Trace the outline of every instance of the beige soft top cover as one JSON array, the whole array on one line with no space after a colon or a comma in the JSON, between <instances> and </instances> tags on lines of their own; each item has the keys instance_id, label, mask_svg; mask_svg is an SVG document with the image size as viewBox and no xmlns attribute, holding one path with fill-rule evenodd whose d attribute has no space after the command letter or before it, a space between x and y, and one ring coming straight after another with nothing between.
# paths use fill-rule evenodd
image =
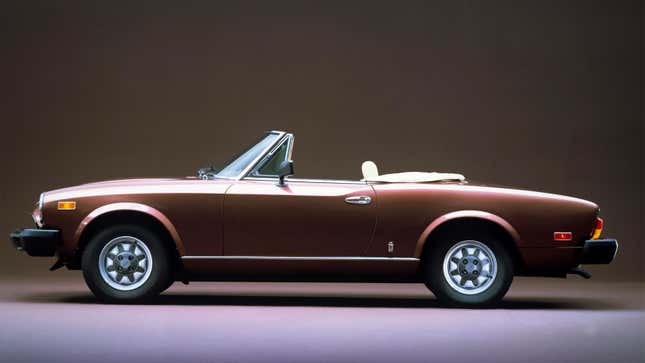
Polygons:
<instances>
[{"instance_id":1,"label":"beige soft top cover","mask_svg":"<svg viewBox=\"0 0 645 363\"><path fill-rule=\"evenodd\" d=\"M375 163L371 161L365 161L362 165L363 181L372 182L399 183L414 183L431 182L455 180L460 181L466 180L465 179L464 175L455 173L423 172L407 172L397 173L378 175L378 169Z\"/></svg>"}]
</instances>

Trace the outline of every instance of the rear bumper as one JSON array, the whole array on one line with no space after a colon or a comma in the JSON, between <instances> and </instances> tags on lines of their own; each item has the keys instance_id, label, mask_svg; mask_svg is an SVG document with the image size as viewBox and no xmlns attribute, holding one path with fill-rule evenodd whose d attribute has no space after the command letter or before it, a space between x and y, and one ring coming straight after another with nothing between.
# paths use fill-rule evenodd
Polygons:
<instances>
[{"instance_id":1,"label":"rear bumper","mask_svg":"<svg viewBox=\"0 0 645 363\"><path fill-rule=\"evenodd\" d=\"M580 259L580 264L610 264L614 259L618 249L618 242L614 239L597 239L595 240L588 240L584 242L582 253Z\"/></svg>"},{"instance_id":2,"label":"rear bumper","mask_svg":"<svg viewBox=\"0 0 645 363\"><path fill-rule=\"evenodd\" d=\"M54 256L56 251L57 246L60 240L60 230L38 229L21 229L10 234L10 238L13 245L17 250L25 251L29 256Z\"/></svg>"}]
</instances>

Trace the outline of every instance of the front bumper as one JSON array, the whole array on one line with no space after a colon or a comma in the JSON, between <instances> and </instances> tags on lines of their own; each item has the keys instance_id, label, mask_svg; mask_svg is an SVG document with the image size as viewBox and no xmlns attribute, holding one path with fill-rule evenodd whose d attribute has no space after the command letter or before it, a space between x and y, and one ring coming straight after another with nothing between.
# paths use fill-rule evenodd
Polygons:
<instances>
[{"instance_id":1,"label":"front bumper","mask_svg":"<svg viewBox=\"0 0 645 363\"><path fill-rule=\"evenodd\" d=\"M31 256L54 256L58 245L60 241L60 230L38 229L21 229L10 234L10 238L14 247L18 250L24 251Z\"/></svg>"},{"instance_id":2,"label":"front bumper","mask_svg":"<svg viewBox=\"0 0 645 363\"><path fill-rule=\"evenodd\" d=\"M614 239L597 239L593 240L589 240L585 241L583 246L580 263L583 264L608 264L612 262L616 255L618 248L618 242Z\"/></svg>"}]
</instances>

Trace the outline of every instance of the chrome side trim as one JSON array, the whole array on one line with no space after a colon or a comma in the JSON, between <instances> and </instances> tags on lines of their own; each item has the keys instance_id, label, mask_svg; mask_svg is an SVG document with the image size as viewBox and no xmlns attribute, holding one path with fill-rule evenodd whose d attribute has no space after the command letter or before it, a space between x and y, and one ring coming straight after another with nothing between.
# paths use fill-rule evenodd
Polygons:
<instances>
[{"instance_id":1,"label":"chrome side trim","mask_svg":"<svg viewBox=\"0 0 645 363\"><path fill-rule=\"evenodd\" d=\"M304 182L328 183L354 184L359 184L366 185L369 183L362 181L353 180L331 179L313 179L301 178L303 179L297 178L290 178L291 181Z\"/></svg>"},{"instance_id":2,"label":"chrome side trim","mask_svg":"<svg viewBox=\"0 0 645 363\"><path fill-rule=\"evenodd\" d=\"M404 261L413 262L417 262L421 259L412 257L374 257L352 256L183 256L180 258L188 260L201 259L226 260L234 260L238 259L247 260L300 260L323 261L383 261L406 262Z\"/></svg>"},{"instance_id":3,"label":"chrome side trim","mask_svg":"<svg viewBox=\"0 0 645 363\"><path fill-rule=\"evenodd\" d=\"M296 178L292 178L288 177L284 180L293 182L314 183L340 184L355 184L368 185L368 183L363 181L349 180L324 179L314 179ZM260 181L270 181L275 183L279 179L274 177L244 177L243 180Z\"/></svg>"}]
</instances>

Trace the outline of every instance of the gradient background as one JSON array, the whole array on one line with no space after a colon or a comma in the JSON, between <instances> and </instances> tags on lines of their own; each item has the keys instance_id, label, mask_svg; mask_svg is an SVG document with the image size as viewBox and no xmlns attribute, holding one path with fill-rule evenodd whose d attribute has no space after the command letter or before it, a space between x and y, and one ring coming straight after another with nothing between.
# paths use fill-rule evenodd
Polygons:
<instances>
[{"instance_id":1,"label":"gradient background","mask_svg":"<svg viewBox=\"0 0 645 363\"><path fill-rule=\"evenodd\" d=\"M606 224L604 235L617 238L622 245L614 265L590 268L597 279L644 280L644 233L643 5L641 1L518 2L514 1L376 2L195 2L124 4L85 2L24 2L2 5L2 48L0 78L2 136L0 147L0 232L33 225L29 215L41 191L110 178L194 175L196 168L210 164L219 166L266 129L283 129L296 133L294 160L297 177L360 178L361 161L373 159L383 172L414 170L461 172L472 180L571 195L598 202ZM0 244L0 273L2 278L43 277L54 259L36 259L14 252L7 243Z\"/></svg>"}]
</instances>

